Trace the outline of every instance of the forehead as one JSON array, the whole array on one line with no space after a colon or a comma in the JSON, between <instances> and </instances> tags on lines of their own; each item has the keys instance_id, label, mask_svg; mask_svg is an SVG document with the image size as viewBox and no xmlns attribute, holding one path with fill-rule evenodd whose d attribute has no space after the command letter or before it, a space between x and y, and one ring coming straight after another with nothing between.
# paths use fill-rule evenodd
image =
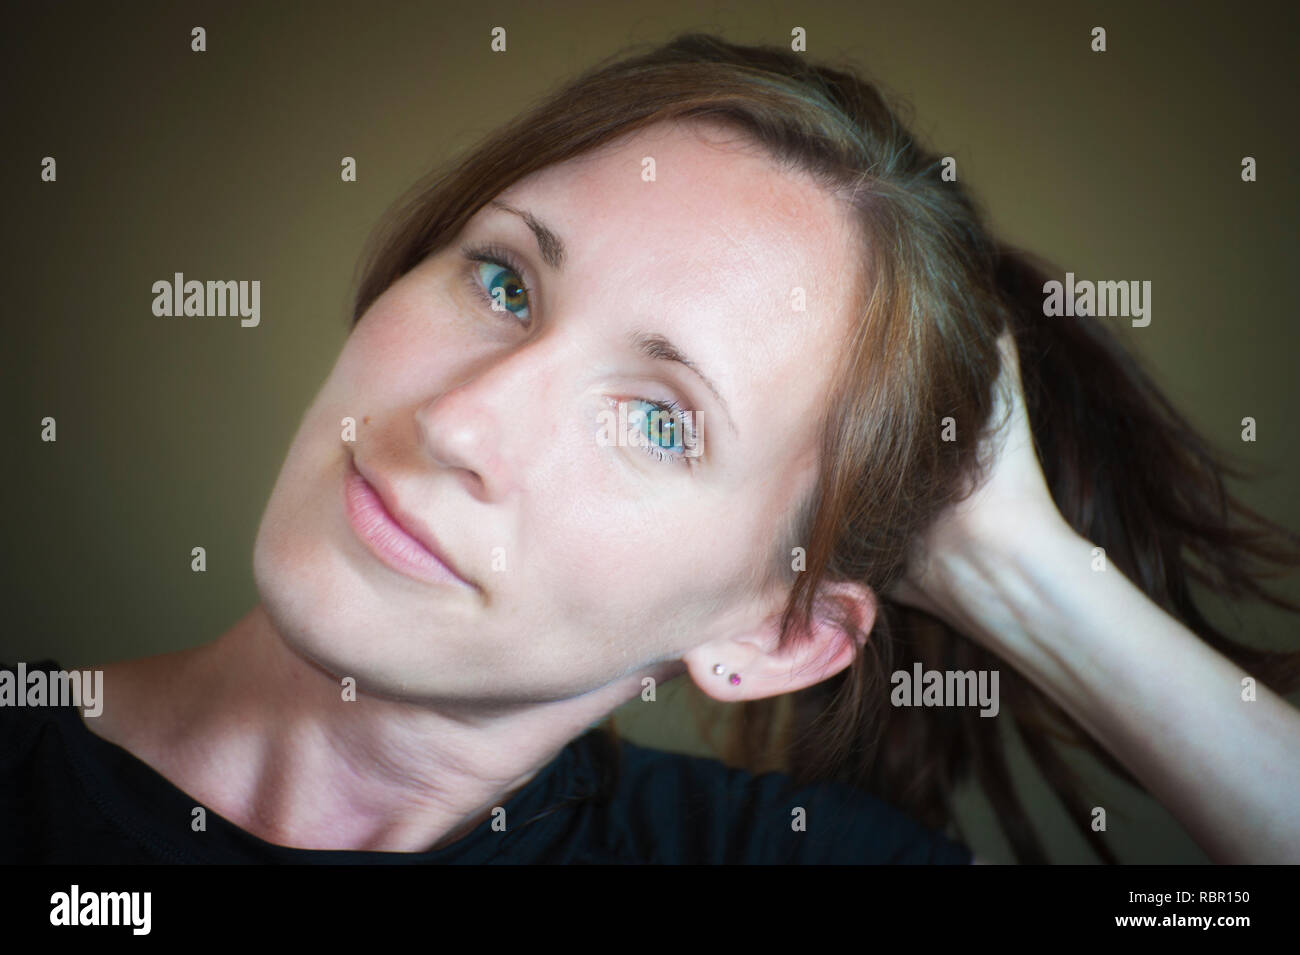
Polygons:
<instances>
[{"instance_id":1,"label":"forehead","mask_svg":"<svg viewBox=\"0 0 1300 955\"><path fill-rule=\"evenodd\" d=\"M747 137L715 122L696 121L658 124L562 164L544 169L505 191L500 198L547 206L550 219L564 225L574 251L617 261L620 277L661 279L671 267L691 264L663 294L688 293L702 305L721 293L732 293L741 281L762 294L800 287L811 293L813 285L833 275L841 297L852 280L844 269L856 266L860 257L847 207L801 171L784 168ZM723 269L733 273L722 291L717 286Z\"/></svg>"}]
</instances>

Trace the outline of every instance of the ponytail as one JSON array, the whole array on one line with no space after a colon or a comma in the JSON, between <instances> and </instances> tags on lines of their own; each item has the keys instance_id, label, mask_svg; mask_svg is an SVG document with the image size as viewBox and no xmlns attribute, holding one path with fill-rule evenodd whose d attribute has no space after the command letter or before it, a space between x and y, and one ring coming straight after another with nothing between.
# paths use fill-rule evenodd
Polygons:
<instances>
[{"instance_id":1,"label":"ponytail","mask_svg":"<svg viewBox=\"0 0 1300 955\"><path fill-rule=\"evenodd\" d=\"M1106 559L1158 605L1204 641L1282 696L1300 686L1300 652L1267 651L1235 641L1210 623L1192 595L1192 582L1231 600L1254 599L1300 614L1300 605L1269 591L1261 582L1300 567L1300 537L1245 506L1225 489L1225 477L1248 478L1248 471L1214 448L1168 401L1141 366L1101 321L1087 317L1048 317L1043 313L1044 287L1055 271L1024 251L1000 247L995 276L1017 346L1027 412L1040 461L1056 507L1075 532L1104 549ZM883 599L862 664L793 695L787 718L778 720L774 700L745 703L724 747L727 760L753 766L775 747L785 753L784 769L802 781L830 778L871 791L935 830L955 822L951 796L957 785L972 776L986 794L1018 863L1043 864L1050 861L1018 795L1009 765L1001 720L982 718L974 707L895 707L888 705L888 674L897 670L999 671L1000 712L1008 715L1028 755L1092 850L1107 864L1118 861L1102 836L1087 824L1093 804L1062 754L1061 744L1080 748L1137 789L1143 785L1053 700L995 654L921 610ZM828 765L826 713L843 709L861 717L847 748L853 758Z\"/></svg>"}]
</instances>

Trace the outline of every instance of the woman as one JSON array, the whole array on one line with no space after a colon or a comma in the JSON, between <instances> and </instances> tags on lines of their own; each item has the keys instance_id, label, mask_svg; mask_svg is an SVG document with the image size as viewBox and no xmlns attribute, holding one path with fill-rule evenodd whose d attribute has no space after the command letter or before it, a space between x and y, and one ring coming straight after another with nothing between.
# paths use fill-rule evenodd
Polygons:
<instances>
[{"instance_id":1,"label":"woman","mask_svg":"<svg viewBox=\"0 0 1300 955\"><path fill-rule=\"evenodd\" d=\"M378 235L359 289L351 335L294 439L257 534L253 565L261 602L225 635L194 650L106 666L103 715L60 723L60 737L9 730L10 765L52 780L113 761L121 789L94 801L102 858L365 859L500 861L969 861L969 851L940 835L954 783L972 771L988 792L1022 861L1044 859L1016 804L994 720L972 707L891 705L891 672L1000 673L1000 705L1101 857L1115 857L1049 738L1077 739L1164 803L1215 861L1300 861L1300 715L1277 694L1293 686L1299 654L1265 654L1232 642L1201 617L1186 588L1194 578L1227 595L1271 597L1255 582L1270 568L1300 563L1300 540L1224 496L1221 464L1094 319L1044 316L1044 283L1054 274L991 239L973 202L868 83L786 52L688 34L652 52L599 65L413 191ZM623 746L621 771L589 728L623 703L684 674L715 699L744 704L735 754L749 765L783 753L791 776L753 778L712 763ZM20 828L15 857L75 859L77 855L39 819ZM92 812L69 804L50 820Z\"/></svg>"}]
</instances>

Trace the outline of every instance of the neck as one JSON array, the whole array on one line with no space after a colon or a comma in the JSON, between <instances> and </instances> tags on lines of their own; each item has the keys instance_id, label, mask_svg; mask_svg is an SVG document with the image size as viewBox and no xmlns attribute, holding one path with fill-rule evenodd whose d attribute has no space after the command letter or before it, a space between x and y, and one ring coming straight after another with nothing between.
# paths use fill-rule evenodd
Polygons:
<instances>
[{"instance_id":1,"label":"neck","mask_svg":"<svg viewBox=\"0 0 1300 955\"><path fill-rule=\"evenodd\" d=\"M644 675L667 681L681 671L674 662L623 677L592 692L561 701L504 706L438 705L375 697L356 687L355 700L346 700L341 679L290 650L260 604L214 642L198 648L130 664L105 666L108 705L116 697L131 701L134 721L110 718L92 729L123 744L179 787L233 823L268 842L301 848L400 851L422 851L450 844L484 821L550 762L567 743L640 691Z\"/></svg>"}]
</instances>

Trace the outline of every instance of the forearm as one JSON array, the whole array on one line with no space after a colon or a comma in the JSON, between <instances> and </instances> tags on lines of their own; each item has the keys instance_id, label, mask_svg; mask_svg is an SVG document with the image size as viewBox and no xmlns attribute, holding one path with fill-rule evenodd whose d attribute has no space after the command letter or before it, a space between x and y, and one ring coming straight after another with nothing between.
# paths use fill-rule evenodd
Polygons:
<instances>
[{"instance_id":1,"label":"forearm","mask_svg":"<svg viewBox=\"0 0 1300 955\"><path fill-rule=\"evenodd\" d=\"M1263 685L1256 686L1254 702L1243 701L1242 678L1249 675L1161 610L1112 565L1103 571L1093 570L1093 544L1066 529L1038 536L1014 552L947 559L948 592L961 593L961 607L944 608L951 618L1005 658L1054 699L1141 781L1177 817L1215 862L1300 862L1300 712Z\"/></svg>"}]
</instances>

